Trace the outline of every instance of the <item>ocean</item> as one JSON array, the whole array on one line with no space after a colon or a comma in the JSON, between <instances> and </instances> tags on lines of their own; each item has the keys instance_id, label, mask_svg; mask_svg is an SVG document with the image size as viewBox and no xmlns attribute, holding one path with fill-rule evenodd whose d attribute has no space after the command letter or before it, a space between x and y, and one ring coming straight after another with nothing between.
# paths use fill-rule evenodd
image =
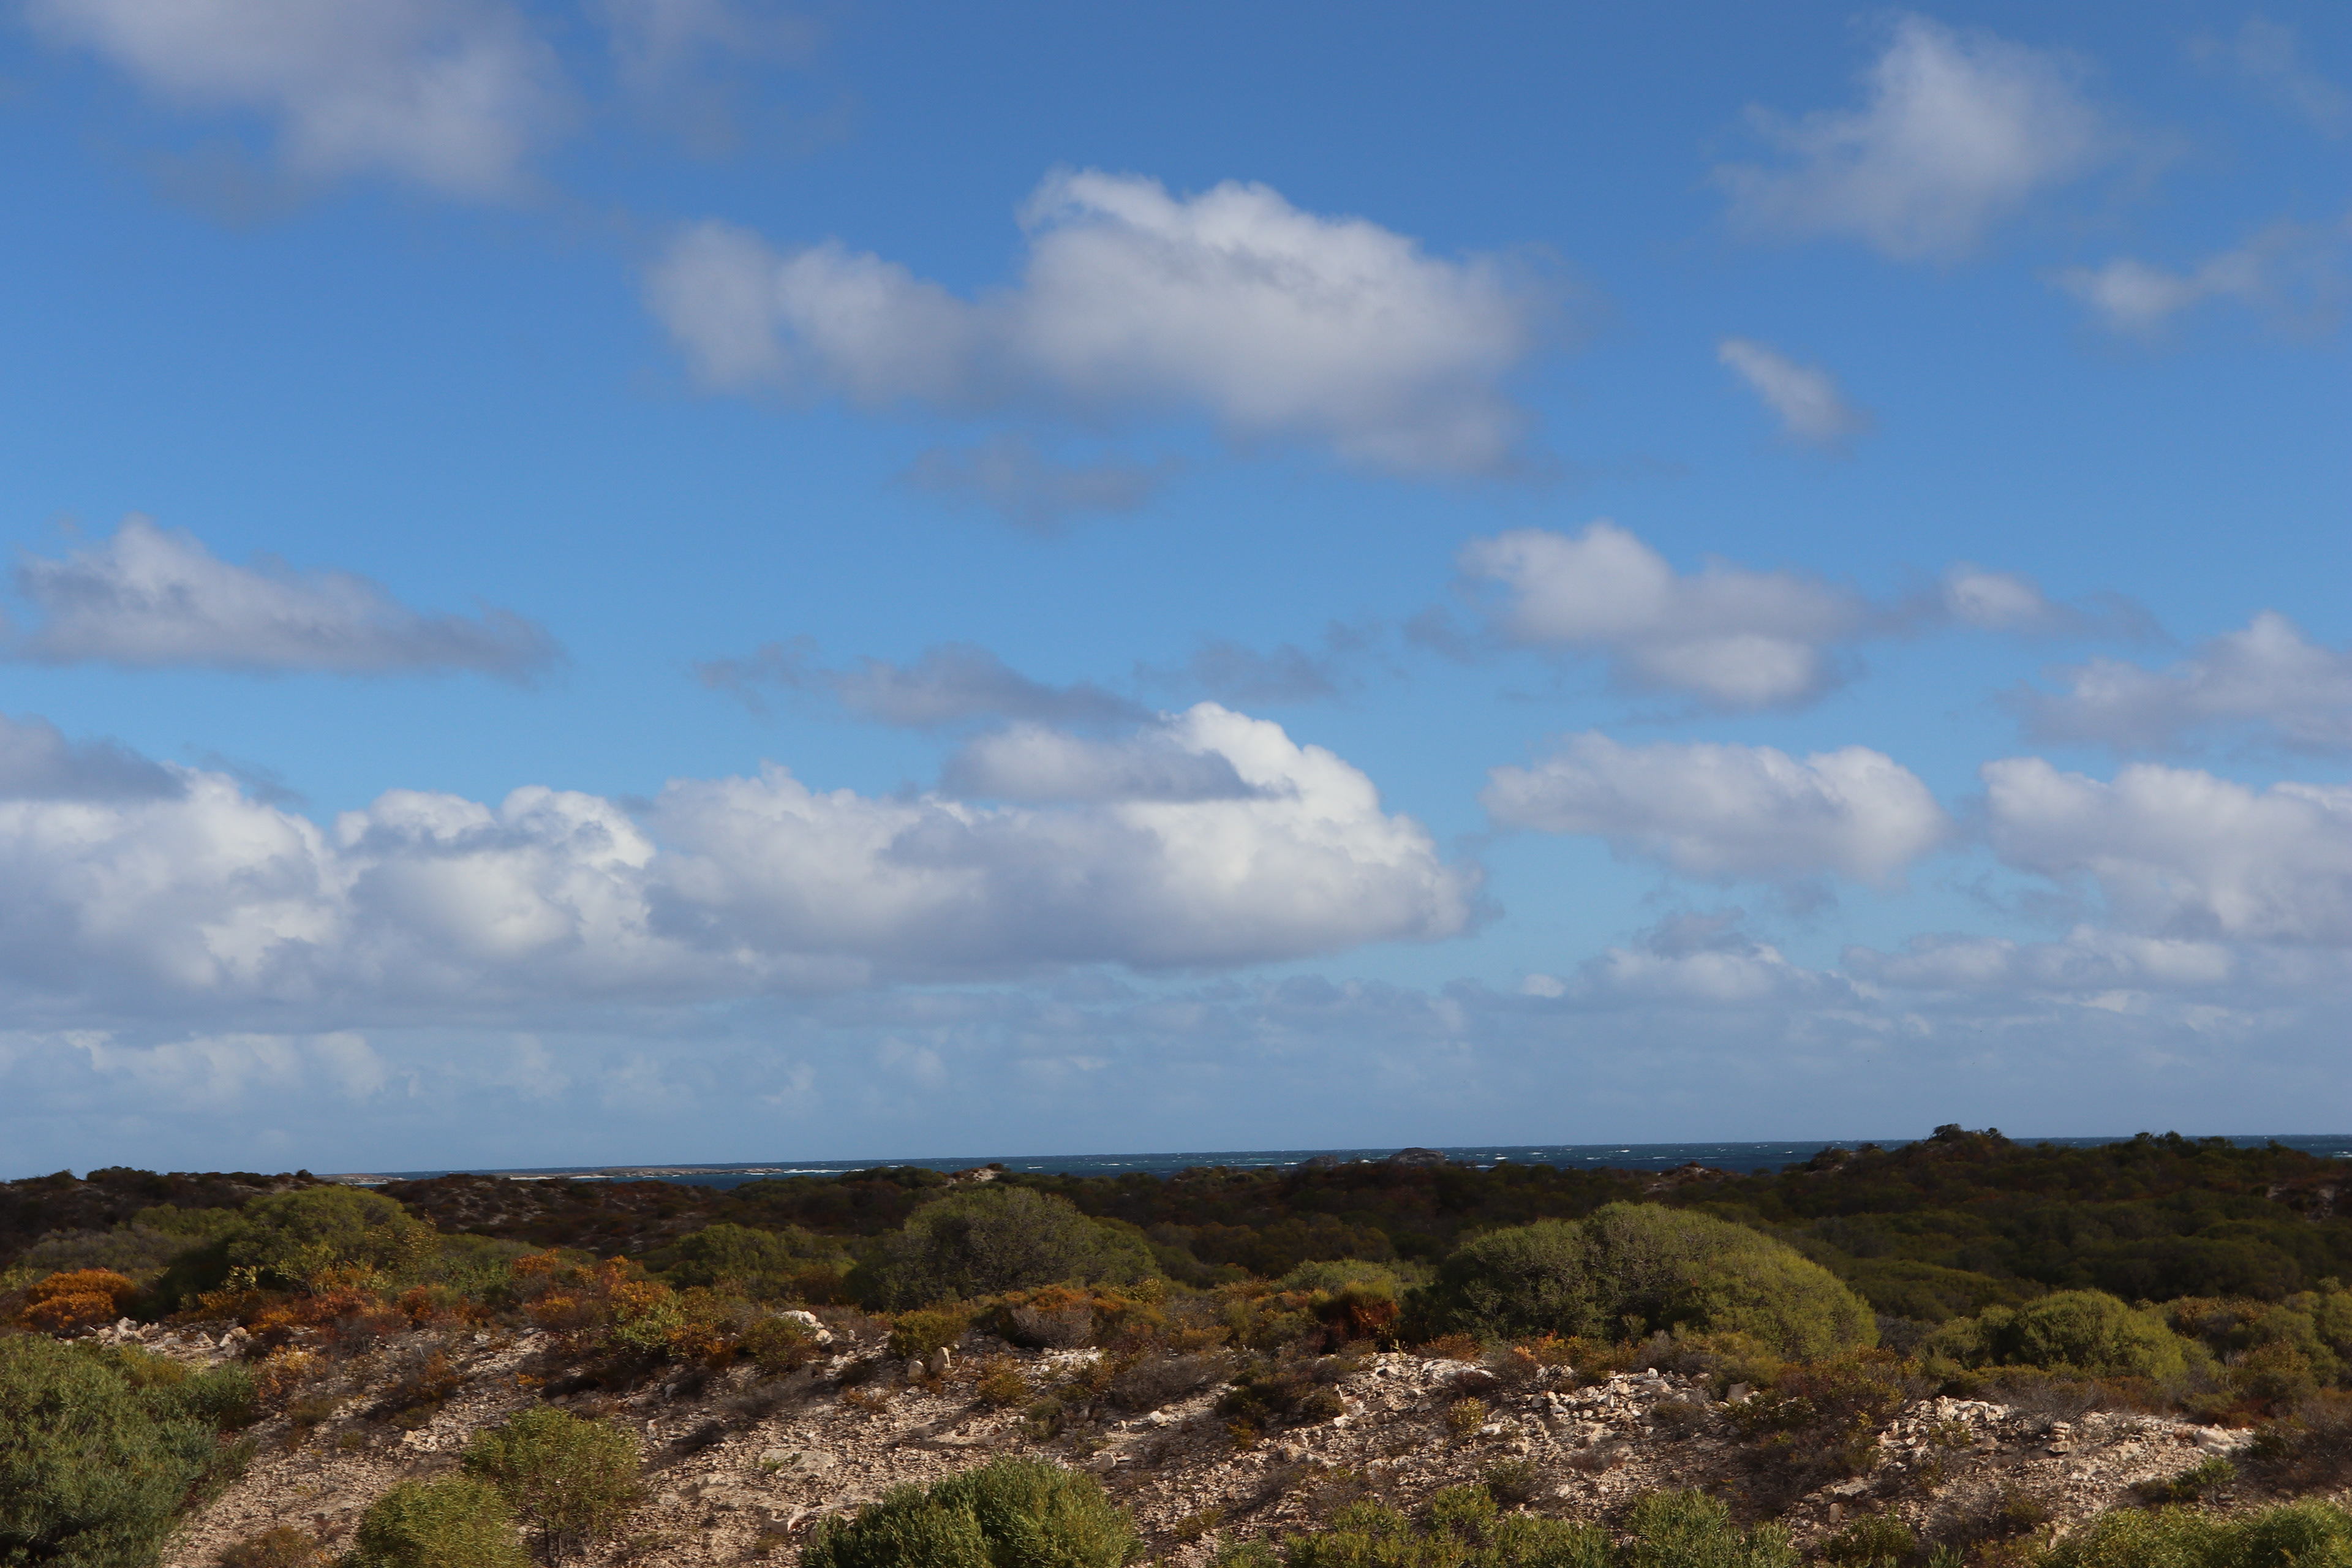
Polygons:
<instances>
[{"instance_id":1,"label":"ocean","mask_svg":"<svg viewBox=\"0 0 2352 1568\"><path fill-rule=\"evenodd\" d=\"M1136 1173L1165 1175L1193 1168L1283 1169L1327 1157L1339 1162L1376 1161L1398 1152L1392 1148L1040 1155L988 1154L876 1159L499 1169L494 1168L341 1173L333 1179L361 1184L461 1173L589 1181L660 1180L692 1185L730 1187L756 1180L791 1176L827 1176L880 1166L912 1165L950 1172L998 1162L1013 1172L1100 1176ZM1570 1168L1661 1172L1691 1163L1745 1173L1801 1163L1823 1149L1876 1142L1892 1149L1916 1141L1908 1139L1830 1141L1454 1146L1437 1150L1452 1161L1482 1168L1511 1163ZM2230 1141L2244 1147L2277 1143L2326 1158L2352 1158L2352 1134L2300 1135L2234 1136ZM2019 1140L2068 1148L2095 1147L2126 1140L2116 1135Z\"/></svg>"}]
</instances>

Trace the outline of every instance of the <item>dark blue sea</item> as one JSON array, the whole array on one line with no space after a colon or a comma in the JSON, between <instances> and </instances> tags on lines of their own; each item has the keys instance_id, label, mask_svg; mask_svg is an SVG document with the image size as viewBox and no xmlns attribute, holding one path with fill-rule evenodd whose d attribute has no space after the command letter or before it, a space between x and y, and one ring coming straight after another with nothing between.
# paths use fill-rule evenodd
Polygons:
<instances>
[{"instance_id":1,"label":"dark blue sea","mask_svg":"<svg viewBox=\"0 0 2352 1568\"><path fill-rule=\"evenodd\" d=\"M1088 1176L1141 1173L1163 1175L1194 1168L1281 1169L1325 1157L1340 1162L1376 1161L1399 1152L1392 1148L1041 1155L983 1154L880 1158L854 1161L775 1161L764 1163L504 1169L475 1168L465 1173L526 1178L595 1181L656 1180L728 1188L755 1180L791 1176L829 1176L878 1166L914 1165L949 1172L999 1162L1010 1171ZM1484 1168L1513 1163L1569 1168L1660 1172L1690 1163L1744 1173L1799 1164L1823 1149L1876 1142L1892 1149L1914 1141L1906 1139L1841 1141L1458 1146L1437 1150L1455 1163ZM2231 1142L2245 1146L2278 1143L2326 1158L2352 1158L2352 1134L2232 1136ZM345 1174L341 1180L361 1182L421 1178L461 1173L437 1170ZM2019 1141L2070 1148L2095 1147L2125 1140L2112 1135Z\"/></svg>"}]
</instances>

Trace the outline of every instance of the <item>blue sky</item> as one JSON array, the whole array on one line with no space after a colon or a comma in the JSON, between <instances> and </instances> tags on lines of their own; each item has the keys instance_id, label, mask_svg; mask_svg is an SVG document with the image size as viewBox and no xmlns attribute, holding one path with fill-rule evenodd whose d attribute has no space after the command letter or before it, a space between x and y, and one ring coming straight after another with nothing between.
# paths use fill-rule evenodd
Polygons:
<instances>
[{"instance_id":1,"label":"blue sky","mask_svg":"<svg viewBox=\"0 0 2352 1568\"><path fill-rule=\"evenodd\" d=\"M0 133L14 222L0 260L0 1142L9 1174L107 1163L327 1169L1471 1142L1905 1136L1952 1119L2025 1133L2341 1131L2352 1119L2339 1062L2352 961L2352 697L2344 309L2352 238L2352 26L2337 6L1434 7L767 6L746 0L25 0L0 29Z\"/></svg>"}]
</instances>

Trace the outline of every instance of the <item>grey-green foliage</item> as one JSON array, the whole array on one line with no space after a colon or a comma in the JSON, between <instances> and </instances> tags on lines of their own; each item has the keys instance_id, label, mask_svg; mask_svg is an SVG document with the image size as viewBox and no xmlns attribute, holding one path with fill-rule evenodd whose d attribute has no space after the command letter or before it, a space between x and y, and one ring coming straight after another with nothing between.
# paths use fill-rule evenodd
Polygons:
<instances>
[{"instance_id":1,"label":"grey-green foliage","mask_svg":"<svg viewBox=\"0 0 2352 1568\"><path fill-rule=\"evenodd\" d=\"M2058 1291L2015 1309L1993 1307L1973 1318L1954 1320L1940 1326L1927 1341L1926 1349L1971 1366L2024 1365L2103 1376L2142 1376L2166 1383L2183 1376L2192 1355L2200 1355L2203 1349L2172 1332L2157 1311L2137 1310L2102 1291Z\"/></svg>"},{"instance_id":2,"label":"grey-green foliage","mask_svg":"<svg viewBox=\"0 0 2352 1568\"><path fill-rule=\"evenodd\" d=\"M217 1440L219 1405L236 1405L235 1378L172 1376L182 1369L28 1334L0 1334L0 1564L53 1564L59 1568L149 1568L156 1560L182 1500L233 1458ZM250 1407L250 1380L243 1384L244 1405Z\"/></svg>"},{"instance_id":3,"label":"grey-green foliage","mask_svg":"<svg viewBox=\"0 0 2352 1568\"><path fill-rule=\"evenodd\" d=\"M161 1232L182 1238L184 1245L219 1240L244 1229L247 1224L243 1207L185 1207L174 1205L155 1205L137 1211L127 1224L140 1228Z\"/></svg>"},{"instance_id":4,"label":"grey-green foliage","mask_svg":"<svg viewBox=\"0 0 2352 1568\"><path fill-rule=\"evenodd\" d=\"M433 1253L435 1231L390 1197L357 1187L324 1185L255 1198L244 1210L245 1226L226 1241L226 1259L233 1268L249 1269L261 1282L299 1287L325 1268L356 1268L392 1273Z\"/></svg>"},{"instance_id":5,"label":"grey-green foliage","mask_svg":"<svg viewBox=\"0 0 2352 1568\"><path fill-rule=\"evenodd\" d=\"M438 1284L446 1286L472 1299L494 1302L506 1299L513 1289L513 1260L540 1250L520 1241L461 1234L438 1236L435 1247L419 1253L396 1271L401 1284Z\"/></svg>"},{"instance_id":6,"label":"grey-green foliage","mask_svg":"<svg viewBox=\"0 0 2352 1568\"><path fill-rule=\"evenodd\" d=\"M1472 1486L1449 1489L1432 1497L1418 1521L1380 1504L1360 1501L1339 1510L1325 1529L1273 1541L1264 1539L1228 1545L1215 1558L1216 1568L1798 1568L1800 1559L1782 1531L1769 1525L1744 1531L1733 1526L1727 1506L1696 1492L1659 1492L1639 1501L1626 1518L1629 1542L1618 1547L1606 1528L1523 1512L1500 1513L1486 1489Z\"/></svg>"},{"instance_id":7,"label":"grey-green foliage","mask_svg":"<svg viewBox=\"0 0 2352 1568\"><path fill-rule=\"evenodd\" d=\"M1135 1234L1088 1218L1065 1198L1024 1187L989 1185L953 1194L917 1208L900 1231L884 1238L876 1254L851 1274L851 1290L870 1306L897 1310L942 1300L965 1300L1054 1283L1126 1283L1151 1277L1156 1271L1148 1246Z\"/></svg>"},{"instance_id":8,"label":"grey-green foliage","mask_svg":"<svg viewBox=\"0 0 2352 1568\"><path fill-rule=\"evenodd\" d=\"M831 1264L846 1267L851 1259L839 1244L794 1226L773 1231L722 1222L688 1234L668 1248L664 1272L676 1286L733 1287L756 1300L782 1300L792 1295L798 1276L813 1266Z\"/></svg>"},{"instance_id":9,"label":"grey-green foliage","mask_svg":"<svg viewBox=\"0 0 2352 1568\"><path fill-rule=\"evenodd\" d=\"M390 1489L365 1510L355 1533L355 1548L343 1561L343 1568L528 1568L512 1511L496 1488L470 1477L457 1476L428 1483L403 1482Z\"/></svg>"},{"instance_id":10,"label":"grey-green foliage","mask_svg":"<svg viewBox=\"0 0 2352 1568\"><path fill-rule=\"evenodd\" d=\"M1651 1493L1635 1503L1622 1521L1633 1543L1619 1554L1620 1568L1799 1568L1801 1559L1780 1526L1766 1523L1744 1531L1734 1528L1727 1504L1696 1490L1670 1490Z\"/></svg>"},{"instance_id":11,"label":"grey-green foliage","mask_svg":"<svg viewBox=\"0 0 2352 1568\"><path fill-rule=\"evenodd\" d=\"M2352 1568L2352 1519L2342 1509L2319 1501L2305 1501L2238 1515L2215 1515L2180 1508L2112 1510L2058 1543L2046 1559L2047 1568Z\"/></svg>"},{"instance_id":12,"label":"grey-green foliage","mask_svg":"<svg viewBox=\"0 0 2352 1568\"><path fill-rule=\"evenodd\" d=\"M1281 1291L1318 1291L1336 1293L1349 1288L1391 1297L1399 1296L1405 1269L1394 1265L1352 1259L1311 1260L1299 1264L1275 1282Z\"/></svg>"},{"instance_id":13,"label":"grey-green foliage","mask_svg":"<svg viewBox=\"0 0 2352 1568\"><path fill-rule=\"evenodd\" d=\"M1491 1341L1553 1333L1610 1339L1671 1329L1746 1332L1782 1354L1809 1357L1875 1342L1875 1320L1868 1306L1830 1273L1769 1236L1696 1212L1648 1205L1606 1205L1582 1221L1547 1221L1478 1235L1441 1263L1432 1282L1408 1296L1407 1331L1424 1336L1465 1331Z\"/></svg>"},{"instance_id":14,"label":"grey-green foliage","mask_svg":"<svg viewBox=\"0 0 2352 1568\"><path fill-rule=\"evenodd\" d=\"M502 1426L476 1436L463 1458L467 1472L495 1486L538 1537L544 1555L564 1557L614 1533L644 1491L638 1477L639 1446L635 1436L601 1422L582 1418L551 1406L540 1406L521 1412Z\"/></svg>"},{"instance_id":15,"label":"grey-green foliage","mask_svg":"<svg viewBox=\"0 0 2352 1568\"><path fill-rule=\"evenodd\" d=\"M110 1230L56 1233L45 1237L17 1257L14 1267L38 1275L89 1268L110 1269L143 1285L157 1276L192 1246L187 1237L128 1223Z\"/></svg>"},{"instance_id":16,"label":"grey-green foliage","mask_svg":"<svg viewBox=\"0 0 2352 1568\"><path fill-rule=\"evenodd\" d=\"M1139 1556L1142 1547L1129 1522L1094 1479L1040 1460L1006 1458L948 1478L927 1489L914 1485L895 1489L852 1518L820 1525L801 1554L802 1568L1120 1568Z\"/></svg>"}]
</instances>

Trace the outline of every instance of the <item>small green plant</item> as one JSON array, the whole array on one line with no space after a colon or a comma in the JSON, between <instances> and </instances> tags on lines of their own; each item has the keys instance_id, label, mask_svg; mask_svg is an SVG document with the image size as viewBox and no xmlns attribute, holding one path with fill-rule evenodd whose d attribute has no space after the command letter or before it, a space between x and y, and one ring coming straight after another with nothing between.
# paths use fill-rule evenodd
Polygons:
<instances>
[{"instance_id":1,"label":"small green plant","mask_svg":"<svg viewBox=\"0 0 2352 1568\"><path fill-rule=\"evenodd\" d=\"M1633 1543L1618 1556L1622 1568L1798 1568L1801 1559L1783 1531L1775 1525L1759 1525L1744 1532L1735 1528L1727 1504L1696 1490L1654 1491L1635 1503L1623 1521Z\"/></svg>"},{"instance_id":2,"label":"small green plant","mask_svg":"<svg viewBox=\"0 0 2352 1568\"><path fill-rule=\"evenodd\" d=\"M2179 1507L2111 1510L2056 1544L2043 1560L2050 1568L2167 1568L2317 1567L2352 1562L2352 1516L2330 1503L2305 1501L2228 1517Z\"/></svg>"},{"instance_id":3,"label":"small green plant","mask_svg":"<svg viewBox=\"0 0 2352 1568\"><path fill-rule=\"evenodd\" d=\"M1447 1407L1444 1419L1447 1430L1456 1437L1467 1436L1487 1421L1489 1408L1482 1399L1472 1396L1456 1400Z\"/></svg>"},{"instance_id":4,"label":"small green plant","mask_svg":"<svg viewBox=\"0 0 2352 1568\"><path fill-rule=\"evenodd\" d=\"M2229 1459L2216 1456L2189 1469L2168 1478L2142 1481L2135 1485L2132 1491L2143 1501L2150 1504L2191 1503L2231 1486L2237 1479L2237 1470Z\"/></svg>"},{"instance_id":5,"label":"small green plant","mask_svg":"<svg viewBox=\"0 0 2352 1568\"><path fill-rule=\"evenodd\" d=\"M1515 1507L1531 1502L1542 1489L1541 1474L1533 1459L1520 1458L1501 1461L1489 1467L1484 1475L1484 1484L1497 1504L1507 1507Z\"/></svg>"},{"instance_id":6,"label":"small green plant","mask_svg":"<svg viewBox=\"0 0 2352 1568\"><path fill-rule=\"evenodd\" d=\"M1122 1568L1140 1553L1141 1544L1128 1520L1093 1479L1037 1460L1001 1459L925 1488L908 1486L894 1489L848 1520L822 1523L803 1551L802 1568Z\"/></svg>"},{"instance_id":7,"label":"small green plant","mask_svg":"<svg viewBox=\"0 0 2352 1568\"><path fill-rule=\"evenodd\" d=\"M625 1431L546 1405L520 1413L502 1426L478 1436L465 1452L467 1472L495 1486L537 1536L541 1555L553 1562L612 1535L641 1496L637 1438Z\"/></svg>"},{"instance_id":8,"label":"small green plant","mask_svg":"<svg viewBox=\"0 0 2352 1568\"><path fill-rule=\"evenodd\" d=\"M1274 1540L1263 1539L1229 1544L1212 1559L1215 1568L1616 1568L1609 1533L1601 1527L1525 1513L1499 1514L1486 1488L1461 1486L1433 1496L1420 1521L1369 1500L1349 1502L1333 1511L1326 1530ZM1654 1568L1718 1568L1717 1558L1661 1560ZM1721 1559L1719 1568L1751 1568L1747 1560ZM1776 1562L1754 1568L1781 1568Z\"/></svg>"},{"instance_id":9,"label":"small green plant","mask_svg":"<svg viewBox=\"0 0 2352 1568\"><path fill-rule=\"evenodd\" d=\"M1915 1531L1899 1518L1889 1512L1867 1514L1852 1521L1822 1544L1819 1554L1826 1562L1845 1568L1895 1568L1916 1553L1919 1542Z\"/></svg>"},{"instance_id":10,"label":"small green plant","mask_svg":"<svg viewBox=\"0 0 2352 1568\"><path fill-rule=\"evenodd\" d=\"M764 1375L780 1376L821 1359L823 1351L811 1329L798 1320L781 1316L767 1316L757 1321L744 1332L740 1343L743 1353Z\"/></svg>"},{"instance_id":11,"label":"small green plant","mask_svg":"<svg viewBox=\"0 0 2352 1568\"><path fill-rule=\"evenodd\" d=\"M1027 1401L1030 1392L1028 1382L1022 1374L1016 1363L1010 1356L997 1356L983 1362L974 1392L982 1402L996 1408L1005 1408Z\"/></svg>"},{"instance_id":12,"label":"small green plant","mask_svg":"<svg viewBox=\"0 0 2352 1568\"><path fill-rule=\"evenodd\" d=\"M223 1550L214 1560L214 1568L318 1568L327 1561L320 1544L306 1532L291 1527L280 1526L237 1542Z\"/></svg>"},{"instance_id":13,"label":"small green plant","mask_svg":"<svg viewBox=\"0 0 2352 1568\"><path fill-rule=\"evenodd\" d=\"M904 1312L896 1319L887 1345L889 1354L898 1359L927 1358L936 1351L960 1344L971 1321L970 1311L955 1307L940 1307Z\"/></svg>"},{"instance_id":14,"label":"small green plant","mask_svg":"<svg viewBox=\"0 0 2352 1568\"><path fill-rule=\"evenodd\" d=\"M1231 1389L1219 1400L1218 1412L1228 1419L1263 1430L1283 1424L1308 1424L1328 1420L1342 1413L1344 1406L1337 1392L1321 1379L1328 1374L1329 1363L1291 1362L1280 1363L1252 1363L1235 1372Z\"/></svg>"},{"instance_id":15,"label":"small green plant","mask_svg":"<svg viewBox=\"0 0 2352 1568\"><path fill-rule=\"evenodd\" d=\"M513 1513L496 1488L470 1477L457 1476L429 1483L405 1482L395 1485L366 1510L355 1533L355 1549L344 1561L343 1568L526 1568L529 1562L520 1542Z\"/></svg>"},{"instance_id":16,"label":"small green plant","mask_svg":"<svg viewBox=\"0 0 2352 1568\"><path fill-rule=\"evenodd\" d=\"M1222 1508L1212 1506L1181 1518L1169 1527L1169 1533L1176 1540L1188 1543L1199 1541L1216 1529L1223 1522L1223 1513Z\"/></svg>"}]
</instances>

